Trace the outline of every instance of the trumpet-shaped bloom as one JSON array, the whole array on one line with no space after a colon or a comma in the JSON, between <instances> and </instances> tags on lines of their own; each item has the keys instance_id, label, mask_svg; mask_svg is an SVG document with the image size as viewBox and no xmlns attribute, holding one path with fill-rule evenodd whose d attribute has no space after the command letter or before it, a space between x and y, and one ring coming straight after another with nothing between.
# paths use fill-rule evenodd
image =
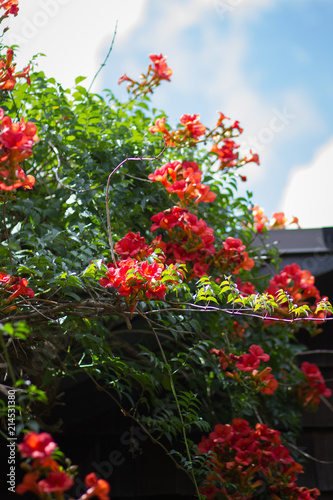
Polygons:
<instances>
[{"instance_id":1,"label":"trumpet-shaped bloom","mask_svg":"<svg viewBox=\"0 0 333 500\"><path fill-rule=\"evenodd\" d=\"M191 115L185 114L183 114L180 119L180 123L185 126L186 130L187 128L188 133L192 138L197 139L201 136L205 134L206 128L199 120L200 116L195 114Z\"/></svg>"},{"instance_id":2,"label":"trumpet-shaped bloom","mask_svg":"<svg viewBox=\"0 0 333 500\"><path fill-rule=\"evenodd\" d=\"M42 491L46 493L61 492L65 491L72 487L74 483L74 480L64 472L62 471L57 472L51 471L46 478L38 482L38 486Z\"/></svg>"},{"instance_id":3,"label":"trumpet-shaped bloom","mask_svg":"<svg viewBox=\"0 0 333 500\"><path fill-rule=\"evenodd\" d=\"M152 62L154 65L153 69L155 76L156 79L161 80L165 80L170 81L170 78L173 72L172 71L168 66L166 62L166 57L163 57L162 54L156 55L158 54L150 54L149 57Z\"/></svg>"},{"instance_id":4,"label":"trumpet-shaped bloom","mask_svg":"<svg viewBox=\"0 0 333 500\"><path fill-rule=\"evenodd\" d=\"M3 109L0 109L0 118L1 122L0 129L0 189L8 191L22 187L31 189L35 182L34 177L30 175L26 176L19 163L32 155L32 147L37 140L38 142L37 129L34 123L30 122L25 122L23 117L19 123L13 123L10 117L4 115Z\"/></svg>"},{"instance_id":5,"label":"trumpet-shaped bloom","mask_svg":"<svg viewBox=\"0 0 333 500\"><path fill-rule=\"evenodd\" d=\"M18 0L0 0L0 8L6 9L6 12L0 17L4 18L11 14L15 16L17 16L19 8L18 7Z\"/></svg>"},{"instance_id":6,"label":"trumpet-shaped bloom","mask_svg":"<svg viewBox=\"0 0 333 500\"><path fill-rule=\"evenodd\" d=\"M125 259L128 257L132 257L137 256L141 253L145 252L148 248L148 245L145 244L145 238L140 236L139 232L136 234L132 232L128 232L121 240L116 243L115 247L115 251Z\"/></svg>"},{"instance_id":7,"label":"trumpet-shaped bloom","mask_svg":"<svg viewBox=\"0 0 333 500\"><path fill-rule=\"evenodd\" d=\"M332 395L332 392L326 385L320 370L317 365L313 363L303 362L301 368L305 376L307 381L301 386L298 393L303 405L308 407L314 409L316 408L320 401L320 396L329 397Z\"/></svg>"},{"instance_id":8,"label":"trumpet-shaped bloom","mask_svg":"<svg viewBox=\"0 0 333 500\"><path fill-rule=\"evenodd\" d=\"M39 473L36 471L32 472L29 472L24 475L22 483L18 484L15 490L17 494L22 495L26 493L27 492L31 492L38 496L40 498L44 497L44 492L42 491L37 483L37 481L39 477Z\"/></svg>"},{"instance_id":9,"label":"trumpet-shaped bloom","mask_svg":"<svg viewBox=\"0 0 333 500\"><path fill-rule=\"evenodd\" d=\"M30 432L24 436L23 442L18 445L18 449L20 453L23 457L43 460L44 459L52 454L56 447L56 443L52 440L52 436L45 432L38 434L34 432Z\"/></svg>"},{"instance_id":10,"label":"trumpet-shaped bloom","mask_svg":"<svg viewBox=\"0 0 333 500\"><path fill-rule=\"evenodd\" d=\"M15 73L15 64L12 64L13 56L13 50L8 48L7 54L0 59L0 89L5 90L13 90L16 83L16 79L22 77L26 79L28 84L30 84L29 72L30 70L30 65L24 68L23 72Z\"/></svg>"},{"instance_id":11,"label":"trumpet-shaped bloom","mask_svg":"<svg viewBox=\"0 0 333 500\"><path fill-rule=\"evenodd\" d=\"M106 480L98 479L95 473L89 473L85 478L85 485L89 488L85 494L85 498L88 500L89 498L96 497L100 500L109 500L110 487Z\"/></svg>"}]
</instances>

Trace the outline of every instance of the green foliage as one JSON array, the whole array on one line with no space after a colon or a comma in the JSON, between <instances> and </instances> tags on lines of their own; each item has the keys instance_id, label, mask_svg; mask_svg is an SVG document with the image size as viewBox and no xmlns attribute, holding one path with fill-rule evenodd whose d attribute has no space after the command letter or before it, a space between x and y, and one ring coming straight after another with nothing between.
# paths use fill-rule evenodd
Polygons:
<instances>
[{"instance_id":1,"label":"green foliage","mask_svg":"<svg viewBox=\"0 0 333 500\"><path fill-rule=\"evenodd\" d=\"M4 220L7 231L1 235L0 270L27 279L35 294L34 298L16 300L14 309L2 308L0 334L8 368L7 383L20 391L18 402L22 415L20 428L43 429L42 404L52 405L64 380L84 375L92 380L97 388L108 393L126 414L139 421L156 441L167 439L174 447L181 436L181 446L171 452L195 482L194 471L199 482L208 474L205 460L196 454L192 440L199 433L208 433L214 424L229 422L233 417L245 418L253 425L260 419L273 427L281 427L291 441L300 429L301 406L297 399L296 388L305 379L295 364L295 352L300 349L293 336L310 311L309 306L296 304L284 290L276 298L264 292L269 280L262 273L261 261L270 260L272 273L278 257L275 249L254 248L250 198L237 197L237 172L231 169L217 172L216 159L198 144L195 148L164 148L163 140L148 131L155 118L165 113L150 108L149 98L145 95L124 103L119 102L110 91L103 95L89 93L83 85L84 77L76 78L74 89L65 89L53 79L38 71L32 74L30 86L25 83L14 88L11 99L1 102L5 112L13 118L22 116L38 125L39 142L34 146L34 155L25 161L25 172L35 174L36 184L33 191L21 189L4 195ZM196 160L204 171L204 181L216 195L215 203L192 204L194 213L214 229L217 248L228 237L240 238L257 264L251 271L241 269L238 276L243 280L254 280L258 293L247 295L241 294L232 275L203 276L196 282L173 283L176 273L185 267L166 268L160 281L168 287L167 300L141 301L130 314L126 302L113 287L103 288L99 283L112 259L108 228L115 243L131 231L152 240L151 228L153 215L174 205L175 198L161 186L148 180L148 175L163 163ZM242 356L251 345L260 345L270 356L270 366L280 385L274 396L263 394L244 377L240 382L224 373L211 353L211 348L224 349L227 355ZM319 302L317 312L333 312L329 303ZM285 318L267 323L284 306ZM110 222L106 212L106 191L109 178L110 182L108 210ZM23 352L27 361L23 362L17 352ZM243 330L241 335L235 334L237 327ZM38 371L32 369L38 359Z\"/></svg>"}]
</instances>

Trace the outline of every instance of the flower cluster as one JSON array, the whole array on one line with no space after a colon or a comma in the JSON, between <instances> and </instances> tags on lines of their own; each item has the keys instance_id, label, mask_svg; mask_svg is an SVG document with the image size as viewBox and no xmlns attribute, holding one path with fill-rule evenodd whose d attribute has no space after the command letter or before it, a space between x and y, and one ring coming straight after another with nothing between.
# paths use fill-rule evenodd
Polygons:
<instances>
[{"instance_id":1,"label":"flower cluster","mask_svg":"<svg viewBox=\"0 0 333 500\"><path fill-rule=\"evenodd\" d=\"M299 397L302 402L303 406L311 410L315 410L320 402L320 396L329 397L332 395L332 391L328 388L327 388L324 380L320 370L317 365L313 363L303 362L301 368L306 378L306 382L303 383L299 389L298 392Z\"/></svg>"},{"instance_id":2,"label":"flower cluster","mask_svg":"<svg viewBox=\"0 0 333 500\"><path fill-rule=\"evenodd\" d=\"M123 82L129 82L127 89L128 92L132 92L136 97L139 93L145 95L149 93L152 93L154 88L158 86L163 79L169 81L172 74L172 70L168 66L166 62L166 58L161 54L150 54L149 57L151 61L146 74L141 76L143 81L139 82L128 77L126 73L119 79L118 84L120 84Z\"/></svg>"},{"instance_id":3,"label":"flower cluster","mask_svg":"<svg viewBox=\"0 0 333 500\"><path fill-rule=\"evenodd\" d=\"M192 263L192 273L188 267L189 274L187 278L188 280L195 276L201 277L204 274L208 274L210 257L215 253L213 230L207 226L206 222L196 216L185 209L176 206L171 209L154 215L151 219L154 223L151 228L152 233L159 228L166 230L168 234L169 240L166 244L165 251L168 264L177 263Z\"/></svg>"},{"instance_id":4,"label":"flower cluster","mask_svg":"<svg viewBox=\"0 0 333 500\"><path fill-rule=\"evenodd\" d=\"M174 161L174 162L166 164L159 168L157 168L153 174L149 174L148 178L155 182L160 181L170 194L177 194L183 207L186 207L191 199L197 204L201 202L209 203L214 201L217 195L211 191L210 187L201 183L202 177L202 172L196 162L191 162L185 161L181 163L178 161Z\"/></svg>"},{"instance_id":5,"label":"flower cluster","mask_svg":"<svg viewBox=\"0 0 333 500\"><path fill-rule=\"evenodd\" d=\"M148 130L152 133L162 133L167 146L182 146L185 144L190 147L195 145L198 141L200 137L204 135L206 131L206 127L200 122L200 116L196 114L191 115L185 114L181 116L180 121L181 126L176 130L168 130L165 124L166 118L164 117L156 119L155 124Z\"/></svg>"},{"instance_id":6,"label":"flower cluster","mask_svg":"<svg viewBox=\"0 0 333 500\"><path fill-rule=\"evenodd\" d=\"M137 262L148 256L158 247L166 256L166 265L187 264L187 281L208 274L211 267L237 274L240 269L250 270L254 265L254 261L250 259L241 240L229 237L223 243L223 249L216 253L214 244L215 239L212 228L208 227L205 221L193 214L186 208L175 206L151 217L152 223L151 232L161 229L167 232L169 241L163 243L161 235L153 241L151 246L146 245L145 240L139 233L135 234L131 232L116 244L115 250L123 259L120 265L109 264L109 270L106 277L99 280L102 286L118 287L119 294L129 297L128 302L131 306L138 300L142 300L142 293L149 299L154 297L146 293L148 281L140 277L142 273L141 268L143 264ZM215 198L215 194L211 192L209 187L201 184L201 172L196 162L174 162L166 164L148 176L151 181L160 181L169 192L177 194L183 206L186 206L192 198L195 204L199 202L212 202ZM156 291L158 297L162 297L166 290L163 286L157 286ZM130 265L134 265L132 277L130 270ZM134 289L133 275L137 277ZM150 283L147 288L152 288ZM125 260L131 258L136 260Z\"/></svg>"},{"instance_id":7,"label":"flower cluster","mask_svg":"<svg viewBox=\"0 0 333 500\"><path fill-rule=\"evenodd\" d=\"M158 54L151 54L149 57L153 65L152 69L153 73L153 78L158 81L163 80L171 81L170 80L170 78L173 72L172 71L168 66L166 62L166 57L163 57L162 54L156 55Z\"/></svg>"},{"instance_id":8,"label":"flower cluster","mask_svg":"<svg viewBox=\"0 0 333 500\"><path fill-rule=\"evenodd\" d=\"M269 221L262 208L257 205L252 207L253 218L254 220L254 228L259 234L268 229L284 229L288 226L295 224L300 228L298 218L294 217L289 221L285 216L284 212L278 212L274 213L270 221Z\"/></svg>"},{"instance_id":9,"label":"flower cluster","mask_svg":"<svg viewBox=\"0 0 333 500\"><path fill-rule=\"evenodd\" d=\"M223 249L222 254L224 258L227 258L228 262L228 266L233 268L233 273L238 275L239 269L251 270L254 265L254 260L249 258L248 254L245 246L239 238L228 237L224 243L223 241Z\"/></svg>"},{"instance_id":10,"label":"flower cluster","mask_svg":"<svg viewBox=\"0 0 333 500\"><path fill-rule=\"evenodd\" d=\"M162 183L168 193L178 195L179 205L151 217L153 224L151 228L152 233L159 229L167 232L169 241L163 242L161 234L155 241L166 257L166 265L185 264L187 269L186 280L189 281L195 277L200 277L216 269L220 271L238 274L241 269L250 270L254 265L253 259L249 258L246 248L240 239L229 237L224 241L222 249L217 252L213 244L215 240L212 228L208 227L205 221L192 214L188 209L191 204L195 206L201 202L209 203L215 200L216 194L211 191L209 186L202 183L202 171L195 161L173 161L158 168L149 176L149 180ZM168 130L165 117L158 118L150 129L150 133L162 133L168 146L194 145L200 138L205 141L213 138L215 148L222 140L225 147L237 149L232 137L243 132L238 121L227 127L223 122L226 118L221 112L216 127L211 131L201 123L199 115L182 115L180 119L181 126L176 131ZM132 297L135 303L146 289L140 287L147 281L137 278L134 290L132 281L128 287L125 277L129 271L126 266L132 262L124 263L120 265L109 264L110 273L99 281L104 286L118 287L119 294L130 297L127 301L133 308ZM156 80L170 79L171 72L162 56L151 55L150 58L155 67L149 66L147 75L143 75L143 80L140 84L125 75L118 82L129 81L128 90L145 94L150 91ZM147 253L147 246L140 234L128 233L115 247L116 252L120 254L123 260L133 258L137 261L141 261ZM235 158L228 156L228 166L240 166L251 161L259 162L257 155L247 158L240 159L238 153ZM143 264L135 264L135 272L142 272L137 268Z\"/></svg>"},{"instance_id":11,"label":"flower cluster","mask_svg":"<svg viewBox=\"0 0 333 500\"><path fill-rule=\"evenodd\" d=\"M322 300L327 300L327 297L321 297L319 291L314 284L315 280L314 276L307 270L301 270L298 264L294 263L290 265L287 265L276 275L270 280L270 285L267 289L266 292L277 299L280 290L285 291L296 305L308 305L313 312L308 316L315 317L322 316L322 313L315 313L316 308L316 304ZM281 316L285 315L287 303L280 305L279 313Z\"/></svg>"},{"instance_id":12,"label":"flower cluster","mask_svg":"<svg viewBox=\"0 0 333 500\"><path fill-rule=\"evenodd\" d=\"M28 459L23 463L23 468L27 471L23 478L23 482L16 487L16 493L22 495L27 492L31 492L38 496L41 500L45 500L53 498L60 500L64 500L64 492L70 489L74 484L74 474L76 467L70 466L65 470L53 456L57 446L51 435L45 432L39 434L34 432L29 432L18 446L18 450L23 458ZM88 489L78 500L88 500L96 497L100 500L109 500L110 485L103 479L97 479L96 473L89 473L85 479L85 484Z\"/></svg>"},{"instance_id":13,"label":"flower cluster","mask_svg":"<svg viewBox=\"0 0 333 500\"><path fill-rule=\"evenodd\" d=\"M19 73L15 73L15 66L16 65L12 64L13 58L13 54L14 54L12 49L8 49L6 56L1 57L0 62L0 90L11 90L15 87L16 79L22 77L26 79L28 84L30 84L29 72L30 70L30 65L27 66L23 71Z\"/></svg>"},{"instance_id":14,"label":"flower cluster","mask_svg":"<svg viewBox=\"0 0 333 500\"><path fill-rule=\"evenodd\" d=\"M24 278L18 278L4 273L0 271L0 295L5 294L6 296L3 302L6 304L18 297L25 295L31 298L35 297L32 289L28 288L28 281Z\"/></svg>"},{"instance_id":15,"label":"flower cluster","mask_svg":"<svg viewBox=\"0 0 333 500\"><path fill-rule=\"evenodd\" d=\"M252 295L256 293L256 290L254 284L247 281L243 281L238 278L236 280L236 285L238 289L242 296L248 296Z\"/></svg>"},{"instance_id":16,"label":"flower cluster","mask_svg":"<svg viewBox=\"0 0 333 500\"><path fill-rule=\"evenodd\" d=\"M119 294L125 297L126 303L132 313L140 300L144 301L155 300L163 300L168 291L170 286L182 282L183 274L175 265L166 266L157 256L150 264L147 260L140 261L135 258L128 257L115 263L108 263L106 272L104 277L99 280L100 285L106 288L116 288ZM123 251L125 242L130 239L126 237L118 243L118 250ZM137 255L141 252L138 246L138 250ZM123 254L128 254L126 250Z\"/></svg>"},{"instance_id":17,"label":"flower cluster","mask_svg":"<svg viewBox=\"0 0 333 500\"><path fill-rule=\"evenodd\" d=\"M240 269L249 270L254 266L254 260L249 258L246 248L240 239L229 237L224 241L222 249L217 252L213 243L215 239L212 228L208 227L205 221L199 219L186 208L192 200L196 206L200 202L213 202L216 196L207 185L201 184L202 172L196 162L182 162L174 161L156 169L154 173L149 175L149 179L155 182L161 182L170 194L177 194L181 207L175 206L171 209L156 214L151 219L154 223L151 228L152 232L161 229L167 231L169 240L166 244L165 252L169 263L175 262L182 263L191 263L187 277L188 281L195 276L200 278L205 274L209 274L210 269L218 269L224 272L239 273Z\"/></svg>"},{"instance_id":18,"label":"flower cluster","mask_svg":"<svg viewBox=\"0 0 333 500\"><path fill-rule=\"evenodd\" d=\"M243 133L243 129L240 126L238 121L236 121L231 125L227 125L223 123L225 119L230 120L223 113L219 112L220 116L215 127L208 135L213 139L214 143L210 152L211 154L215 155L220 162L219 170L223 170L227 168L238 168L248 163L254 162L260 165L258 154L254 154L250 151L251 156L241 158L238 151L239 145L235 142L233 138L238 136ZM242 180L246 180L246 178L242 176Z\"/></svg>"},{"instance_id":19,"label":"flower cluster","mask_svg":"<svg viewBox=\"0 0 333 500\"><path fill-rule=\"evenodd\" d=\"M35 178L30 175L26 176L19 163L32 156L32 149L34 142L38 141L37 130L35 124L31 122L26 122L22 117L20 123L13 123L10 117L5 115L3 109L0 108L0 189L7 191L16 189L20 187L31 189L35 183Z\"/></svg>"},{"instance_id":20,"label":"flower cluster","mask_svg":"<svg viewBox=\"0 0 333 500\"><path fill-rule=\"evenodd\" d=\"M251 270L254 266L254 260L250 258L246 250L245 246L240 239L231 237L227 237L223 244L223 248L216 253L214 257L214 263L216 267L220 269L224 272L230 272L234 274L238 274L241 269L247 270Z\"/></svg>"},{"instance_id":21,"label":"flower cluster","mask_svg":"<svg viewBox=\"0 0 333 500\"><path fill-rule=\"evenodd\" d=\"M132 311L139 300L148 300L153 299L162 300L167 292L167 286L161 281L165 266L160 259L150 264L144 260L158 248L165 257L166 264L176 273L169 278L169 284L178 282L185 275L176 270L175 264L187 264L187 281L208 274L211 267L238 275L240 269L249 270L254 266L254 260L249 258L245 245L239 239L228 237L223 243L223 247L218 253L213 244L215 240L213 229L207 226L206 222L190 212L186 207L192 199L195 204L214 201L216 196L209 187L201 183L202 173L197 163L186 161L182 162L174 161L156 169L154 173L149 175L149 179L155 182L161 182L167 191L178 196L182 206L175 206L151 217L152 223L151 232L161 229L167 232L169 241L164 242L161 235L154 239L150 247L145 243L145 239L138 234L130 232L116 244L115 251L123 258L118 263L107 265L106 276L100 279L100 284L104 287L117 288L119 293L125 297L128 305Z\"/></svg>"},{"instance_id":22,"label":"flower cluster","mask_svg":"<svg viewBox=\"0 0 333 500\"><path fill-rule=\"evenodd\" d=\"M55 442L53 442L51 434L45 433L38 434L34 432L31 432L25 435L23 442L18 445L18 449L22 457L27 458L38 459L43 462L46 458L51 456L57 446Z\"/></svg>"},{"instance_id":23,"label":"flower cluster","mask_svg":"<svg viewBox=\"0 0 333 500\"><path fill-rule=\"evenodd\" d=\"M236 144L234 140L225 138L222 141L222 146L218 147L215 143L212 148L210 152L217 154L218 158L221 163L220 165L220 169L228 168L236 166L239 158L239 153L235 151L240 146Z\"/></svg>"},{"instance_id":24,"label":"flower cluster","mask_svg":"<svg viewBox=\"0 0 333 500\"><path fill-rule=\"evenodd\" d=\"M167 232L169 241L164 242L161 235L154 239L150 247L145 243L145 239L138 234L130 232L116 244L115 251L123 258L115 264L108 264L105 277L100 279L100 284L104 287L117 288L119 293L125 297L128 305L132 311L139 300L146 300L155 299L162 300L167 292L165 269L165 265L169 266L169 284L177 283L184 278L184 274L177 271L176 264L187 264L187 281L196 276L200 277L209 273L211 265L237 274L241 268L248 270L253 267L254 261L250 259L241 240L229 237L223 244L223 249L217 254L213 244L215 240L212 229L208 227L205 221L193 214L186 208L192 200L195 205L201 202L211 202L215 200L216 194L211 192L209 186L202 184L202 173L196 162L185 162L174 161L156 169L154 173L149 175L149 179L155 182L161 182L170 194L177 194L182 206L175 206L151 217L152 223L151 232L161 229ZM166 258L161 263L161 258L149 264L144 259L150 256L158 248Z\"/></svg>"},{"instance_id":25,"label":"flower cluster","mask_svg":"<svg viewBox=\"0 0 333 500\"><path fill-rule=\"evenodd\" d=\"M88 489L85 494L81 498L81 500L88 500L91 498L96 498L96 497L100 500L109 500L109 496L110 488L109 484L103 479L98 479L95 473L89 473L85 478L85 484Z\"/></svg>"},{"instance_id":26,"label":"flower cluster","mask_svg":"<svg viewBox=\"0 0 333 500\"><path fill-rule=\"evenodd\" d=\"M256 424L255 428L251 428L248 422L242 419L236 418L231 425L217 424L207 439L204 436L198 446L198 453L208 453L207 460L211 470L201 488L201 492L206 495L208 500L222 497L231 500L238 500L251 499L264 484L267 488L271 499L276 500L284 498L291 500L315 500L320 494L317 489L310 490L304 487L297 487L297 474L303 472L302 466L293 460L288 450L282 443L279 431L271 429L266 425L261 423Z\"/></svg>"},{"instance_id":27,"label":"flower cluster","mask_svg":"<svg viewBox=\"0 0 333 500\"><path fill-rule=\"evenodd\" d=\"M125 237L116 243L115 248L116 253L120 255L122 259L126 259L130 257L135 259L140 260L147 256L148 251L149 247L145 242L145 238L140 236L139 232L136 233L130 232L125 235ZM153 252L152 248L151 251L148 255Z\"/></svg>"},{"instance_id":28,"label":"flower cluster","mask_svg":"<svg viewBox=\"0 0 333 500\"><path fill-rule=\"evenodd\" d=\"M311 298L318 300L320 300L320 295L318 289L314 286L315 278L308 270L301 270L298 264L294 263L290 265L286 265L282 271L277 275L275 275L270 281L270 285L267 290L267 292L275 297L277 291L281 289L285 290L293 298L295 302L299 303Z\"/></svg>"},{"instance_id":29,"label":"flower cluster","mask_svg":"<svg viewBox=\"0 0 333 500\"><path fill-rule=\"evenodd\" d=\"M267 230L266 224L268 220L267 216L264 214L264 210L260 207L256 205L252 207L252 211L254 222L254 226L255 230L259 233L262 233L266 228Z\"/></svg>"},{"instance_id":30,"label":"flower cluster","mask_svg":"<svg viewBox=\"0 0 333 500\"><path fill-rule=\"evenodd\" d=\"M278 387L278 382L271 373L272 369L271 367L265 367L261 372L259 369L260 361L266 362L270 359L269 355L265 353L261 347L257 345L251 345L248 353L237 356L232 353L228 356L223 347L223 350L211 349L211 353L219 358L221 370L223 370L226 376L235 380L240 383L251 383L254 390L267 395L272 395ZM246 372L241 378L239 372ZM238 371L234 369L236 367Z\"/></svg>"}]
</instances>

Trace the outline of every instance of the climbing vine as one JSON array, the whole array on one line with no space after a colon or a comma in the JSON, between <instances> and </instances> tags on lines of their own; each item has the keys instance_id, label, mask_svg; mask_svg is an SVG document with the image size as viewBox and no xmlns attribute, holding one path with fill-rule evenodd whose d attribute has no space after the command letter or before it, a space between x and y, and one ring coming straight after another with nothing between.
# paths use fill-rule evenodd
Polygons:
<instances>
[{"instance_id":1,"label":"climbing vine","mask_svg":"<svg viewBox=\"0 0 333 500\"><path fill-rule=\"evenodd\" d=\"M286 225L284 214L275 214L270 224L261 209L248 197L237 196L237 183L246 181L240 170L247 163L259 163L258 155L251 151L244 157L239 151L242 129L238 121L233 122L221 112L212 130L200 122L200 115L181 114L177 129L168 124L167 114L151 107L150 96L161 85L172 81L172 71L162 54L150 54L148 70L137 80L124 74L118 84L127 83L128 101L120 102L110 90L103 95L93 94L82 85L84 78L77 77L74 89L66 89L31 65L17 73L13 48L7 48L0 61L0 190L2 226L0 256L0 320L2 413L5 423L1 433L11 444L19 437L17 452L22 456L25 474L20 485L9 479L9 490L21 495L29 490L42 499L63 499L73 486L76 468L63 456L52 436L60 430L60 424L52 420L52 410L65 379L79 374L92 380L97 388L107 393L130 423L134 421L188 475L198 498L229 498L316 499L320 492L298 486L297 475L303 470L294 447L303 409L315 410L321 400L331 395L317 366L306 362L299 366L295 354L303 349L294 336L301 327L316 335L332 312L332 306L316 287L311 273L292 263L277 273L278 256L276 249L265 246L265 231ZM85 477L86 492L79 499L109 499L110 485L93 472ZM2 21L18 13L18 0L1 1ZM208 437L197 438L198 432Z\"/></svg>"}]
</instances>

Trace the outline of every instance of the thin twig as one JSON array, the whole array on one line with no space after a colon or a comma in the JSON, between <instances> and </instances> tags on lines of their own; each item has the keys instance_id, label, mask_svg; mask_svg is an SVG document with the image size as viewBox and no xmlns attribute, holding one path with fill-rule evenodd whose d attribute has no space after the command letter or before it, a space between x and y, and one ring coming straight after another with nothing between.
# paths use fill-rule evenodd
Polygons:
<instances>
[{"instance_id":1,"label":"thin twig","mask_svg":"<svg viewBox=\"0 0 333 500\"><path fill-rule=\"evenodd\" d=\"M8 246L9 258L11 266L12 264L12 256L10 246L10 242L8 229L6 223L5 210L6 212L6 199L4 199L3 204L3 214L4 230L5 236L7 240Z\"/></svg>"},{"instance_id":2,"label":"thin twig","mask_svg":"<svg viewBox=\"0 0 333 500\"><path fill-rule=\"evenodd\" d=\"M53 152L56 154L58 164L56 169L54 169L55 176L57 181L62 187L78 194L85 193L103 187L103 185L99 185L95 187L86 189L84 190L79 190L66 185L62 182L58 175L58 171L61 165L62 161L62 160L59 153L53 144L49 141L48 143Z\"/></svg>"},{"instance_id":3,"label":"thin twig","mask_svg":"<svg viewBox=\"0 0 333 500\"><path fill-rule=\"evenodd\" d=\"M254 412L258 420L258 422L263 423L263 421L256 407L256 406L253 407L254 411Z\"/></svg>"},{"instance_id":4,"label":"thin twig","mask_svg":"<svg viewBox=\"0 0 333 500\"><path fill-rule=\"evenodd\" d=\"M104 60L99 69L96 73L88 89L87 93L89 94L92 87L98 75L104 66L105 66L108 59L112 51L116 35L117 31L118 20L117 19L115 27L112 41L108 52Z\"/></svg>"},{"instance_id":5,"label":"thin twig","mask_svg":"<svg viewBox=\"0 0 333 500\"><path fill-rule=\"evenodd\" d=\"M311 350L299 352L295 353L296 356L302 355L315 354L333 354L333 350L318 349L316 350Z\"/></svg>"},{"instance_id":6,"label":"thin twig","mask_svg":"<svg viewBox=\"0 0 333 500\"><path fill-rule=\"evenodd\" d=\"M142 315L147 321L154 334L167 369L168 377L169 375L170 384L172 392L174 398L181 423L184 442L188 461L191 463L192 459L191 453L189 447L185 427L185 425L178 398L174 384L173 379L171 368L168 362L162 346L157 333L153 327L150 320L142 314ZM195 487L199 499L200 497L200 493L193 468L193 466L191 466L189 477L191 478Z\"/></svg>"},{"instance_id":7,"label":"thin twig","mask_svg":"<svg viewBox=\"0 0 333 500\"><path fill-rule=\"evenodd\" d=\"M126 176L142 182L146 182L151 184L155 181L148 180L150 179L145 179L137 177L127 173L122 174Z\"/></svg>"},{"instance_id":8,"label":"thin twig","mask_svg":"<svg viewBox=\"0 0 333 500\"><path fill-rule=\"evenodd\" d=\"M298 451L299 453L312 460L318 463L325 464L330 465L328 464L333 464L333 461L326 461L320 460L314 457L303 451L295 445L291 443L288 442L287 444L291 447Z\"/></svg>"},{"instance_id":9,"label":"thin twig","mask_svg":"<svg viewBox=\"0 0 333 500\"><path fill-rule=\"evenodd\" d=\"M53 319L48 317L39 310L30 302L23 296L21 296L23 302L27 304L36 312L42 316L48 321L53 321Z\"/></svg>"},{"instance_id":10,"label":"thin twig","mask_svg":"<svg viewBox=\"0 0 333 500\"><path fill-rule=\"evenodd\" d=\"M333 411L333 407L329 401L322 395L319 396L322 402L329 408L332 413ZM326 379L326 383L328 380L329 379Z\"/></svg>"},{"instance_id":11,"label":"thin twig","mask_svg":"<svg viewBox=\"0 0 333 500\"><path fill-rule=\"evenodd\" d=\"M184 330L180 330L169 326L165 326L162 324L152 320L153 319L150 319L151 323L157 326L158 328L166 330L169 332L175 332L179 334L182 334L195 335L195 332ZM174 339L170 337L169 340L173 340ZM143 314L147 314L147 310L146 312L142 313ZM140 314L137 308L138 314Z\"/></svg>"},{"instance_id":12,"label":"thin twig","mask_svg":"<svg viewBox=\"0 0 333 500\"><path fill-rule=\"evenodd\" d=\"M16 118L19 120L20 119L19 112L19 111L16 104L14 96L12 92L10 92L11 100L12 98L13 105L15 109L16 114Z\"/></svg>"},{"instance_id":13,"label":"thin twig","mask_svg":"<svg viewBox=\"0 0 333 500\"><path fill-rule=\"evenodd\" d=\"M112 177L120 167L124 164L129 161L152 161L156 160L160 158L164 152L166 148L163 148L161 152L157 156L153 157L132 157L126 158L115 167L109 175L108 177L106 189L106 211L107 219L108 235L111 253L112 260L116 267L116 261L115 257L112 237L111 228L110 214L109 209L109 190Z\"/></svg>"},{"instance_id":14,"label":"thin twig","mask_svg":"<svg viewBox=\"0 0 333 500\"><path fill-rule=\"evenodd\" d=\"M7 347L5 344L4 338L3 337L1 333L0 336L0 344L3 351L6 362L7 367L11 377L13 386L15 385L16 381L16 380L13 368L8 354Z\"/></svg>"},{"instance_id":15,"label":"thin twig","mask_svg":"<svg viewBox=\"0 0 333 500\"><path fill-rule=\"evenodd\" d=\"M66 312L78 317L90 317L96 314L115 314L124 318L128 328L131 329L131 325L129 317L130 313L126 312L124 308L112 304L108 298L104 301L101 297L100 299L87 299L80 302L47 302L55 307L43 307L39 309L35 309L35 312L17 313L2 318L3 323L14 320L31 319L45 315L51 317L54 315L58 316L59 313ZM255 317L264 320L278 321L282 323L291 323L303 321L318 321L325 322L324 318L296 318L291 320L286 318L278 318L251 313L243 310L231 310L208 305L203 306L187 303L183 303L189 307L183 309L172 307L164 309L145 311L146 316L153 314L167 312L172 312L183 313L203 311L209 313L217 313L228 314L232 316L244 316ZM27 299L22 300L15 305L23 304L28 305L32 303L45 303L44 299L33 298ZM179 333L189 333L191 332L175 330ZM326 321L332 320L333 317L328 317ZM166 328L164 329L173 330L172 328ZM163 324L158 326L163 328ZM133 316L137 316L135 312Z\"/></svg>"},{"instance_id":16,"label":"thin twig","mask_svg":"<svg viewBox=\"0 0 333 500\"><path fill-rule=\"evenodd\" d=\"M168 312L172 311L183 312L192 312L196 311L215 312L220 312L225 313L230 315L247 316L271 321L280 322L292 323L305 321L320 322L324 322L328 321L333 320L333 316L328 317L324 318L302 317L290 319L286 318L280 318L272 316L256 314L246 311L250 311L253 309L239 309L239 310L207 305L204 306L185 302L178 305L185 305L190 307L185 309L173 308L172 307L161 310L155 310L147 311L146 314L159 313L164 311Z\"/></svg>"},{"instance_id":17,"label":"thin twig","mask_svg":"<svg viewBox=\"0 0 333 500\"><path fill-rule=\"evenodd\" d=\"M109 301L95 300L88 299L82 302L71 302L55 303L54 307L46 307L38 309L34 307L34 312L21 313L7 316L2 318L2 322L5 323L15 320L16 321L29 319L30 321L35 319L34 323L36 324L41 322L50 321L56 321L62 313L69 313L77 317L89 317L94 316L97 314L104 314L106 315L113 314L123 317L129 330L132 328L129 318L129 313L125 312L122 308L112 305ZM24 304L28 305L32 305L32 303L38 303L40 299L25 299L20 302L16 303L16 305Z\"/></svg>"}]
</instances>

